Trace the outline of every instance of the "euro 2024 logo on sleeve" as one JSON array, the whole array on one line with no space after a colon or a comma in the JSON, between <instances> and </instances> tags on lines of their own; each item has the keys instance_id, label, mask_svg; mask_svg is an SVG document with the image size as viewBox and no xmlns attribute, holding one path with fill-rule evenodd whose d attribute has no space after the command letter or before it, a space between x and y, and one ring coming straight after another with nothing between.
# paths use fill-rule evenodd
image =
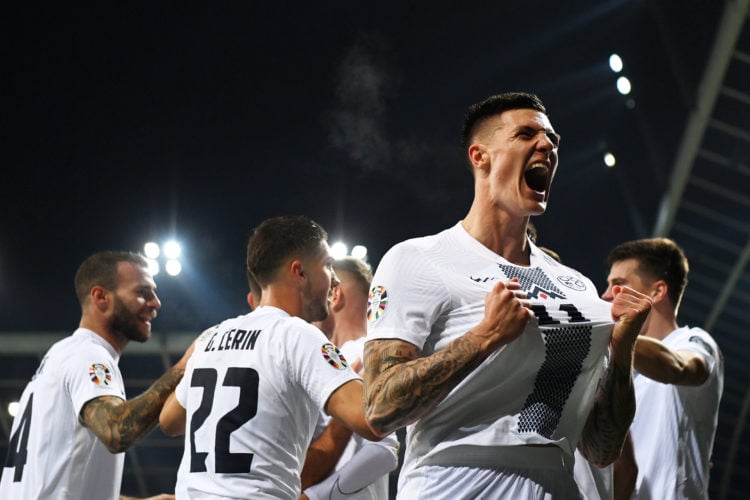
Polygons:
<instances>
[{"instance_id":1,"label":"euro 2024 logo on sleeve","mask_svg":"<svg viewBox=\"0 0 750 500\"><path fill-rule=\"evenodd\" d=\"M321 351L324 359L333 367L338 370L342 370L347 369L348 363L343 355L336 346L331 343L322 344Z\"/></svg>"},{"instance_id":2,"label":"euro 2024 logo on sleeve","mask_svg":"<svg viewBox=\"0 0 750 500\"><path fill-rule=\"evenodd\" d=\"M373 321L379 319L383 314L388 302L388 294L386 288L383 286L376 286L371 289L368 297L367 316L368 321Z\"/></svg>"},{"instance_id":3,"label":"euro 2024 logo on sleeve","mask_svg":"<svg viewBox=\"0 0 750 500\"><path fill-rule=\"evenodd\" d=\"M106 365L99 363L95 363L90 366L89 370L89 374L91 381L97 385L109 386L112 380L111 373L109 369Z\"/></svg>"}]
</instances>

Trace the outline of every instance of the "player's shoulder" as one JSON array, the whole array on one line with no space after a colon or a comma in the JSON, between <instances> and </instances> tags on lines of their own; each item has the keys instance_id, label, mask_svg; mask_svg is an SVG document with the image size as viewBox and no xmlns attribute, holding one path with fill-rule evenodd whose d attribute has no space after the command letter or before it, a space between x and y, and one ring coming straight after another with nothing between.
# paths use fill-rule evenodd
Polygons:
<instances>
[{"instance_id":1,"label":"player's shoulder","mask_svg":"<svg viewBox=\"0 0 750 500\"><path fill-rule=\"evenodd\" d=\"M681 328L681 337L685 339L690 343L698 344L698 345L706 350L709 354L714 355L720 352L719 347L715 339L705 330L699 327L691 327L689 328Z\"/></svg>"}]
</instances>

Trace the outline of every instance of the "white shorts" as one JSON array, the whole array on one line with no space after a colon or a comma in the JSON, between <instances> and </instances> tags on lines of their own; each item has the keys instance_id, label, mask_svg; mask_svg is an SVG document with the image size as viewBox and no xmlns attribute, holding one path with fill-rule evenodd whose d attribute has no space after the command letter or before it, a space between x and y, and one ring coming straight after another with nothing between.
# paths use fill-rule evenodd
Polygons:
<instances>
[{"instance_id":1,"label":"white shorts","mask_svg":"<svg viewBox=\"0 0 750 500\"><path fill-rule=\"evenodd\" d=\"M561 463L560 459L561 453L548 449L536 448L528 451L528 460L518 460L517 465L489 466L470 466L424 465L408 471L403 471L399 479L398 498L405 500L423 500L443 499L447 500L468 499L495 500L520 499L537 500L582 499L581 494L572 474L572 463ZM518 456L522 450L516 448L512 454Z\"/></svg>"}]
</instances>

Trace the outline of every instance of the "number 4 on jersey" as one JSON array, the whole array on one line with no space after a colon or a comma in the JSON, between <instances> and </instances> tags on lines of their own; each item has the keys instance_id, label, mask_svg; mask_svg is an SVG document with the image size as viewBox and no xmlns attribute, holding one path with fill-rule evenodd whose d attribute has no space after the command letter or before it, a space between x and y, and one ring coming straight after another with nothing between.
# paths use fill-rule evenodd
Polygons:
<instances>
[{"instance_id":1,"label":"number 4 on jersey","mask_svg":"<svg viewBox=\"0 0 750 500\"><path fill-rule=\"evenodd\" d=\"M27 459L27 447L32 414L33 398L33 394L31 394L19 422L15 432L10 438L9 447L4 466L6 468L15 468L13 482L20 482L22 478L23 472Z\"/></svg>"}]
</instances>

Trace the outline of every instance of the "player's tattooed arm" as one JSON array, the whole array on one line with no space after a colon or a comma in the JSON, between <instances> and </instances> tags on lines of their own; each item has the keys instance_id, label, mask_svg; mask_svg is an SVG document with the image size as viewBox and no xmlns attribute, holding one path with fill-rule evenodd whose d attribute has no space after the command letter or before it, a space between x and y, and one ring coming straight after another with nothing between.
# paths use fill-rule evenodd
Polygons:
<instances>
[{"instance_id":1,"label":"player's tattooed arm","mask_svg":"<svg viewBox=\"0 0 750 500\"><path fill-rule=\"evenodd\" d=\"M630 369L612 362L600 380L596 395L595 403L589 415L578 444L578 449L588 461L599 467L603 467L615 461L619 455L630 425L635 414L635 400Z\"/></svg>"},{"instance_id":2,"label":"player's tattooed arm","mask_svg":"<svg viewBox=\"0 0 750 500\"><path fill-rule=\"evenodd\" d=\"M365 343L365 412L369 423L376 432L385 435L411 423L429 412L469 373L485 358L478 344L464 337L459 337L445 349L426 357L419 357L419 349L411 343L399 340L373 340Z\"/></svg>"},{"instance_id":3,"label":"player's tattooed arm","mask_svg":"<svg viewBox=\"0 0 750 500\"><path fill-rule=\"evenodd\" d=\"M163 405L184 374L184 367L175 366L155 382L149 389L139 396L127 401L114 396L103 396L88 401L82 408L80 418L84 425L91 429L94 433L110 452L117 453L125 451L139 439L151 432L158 422L159 414Z\"/></svg>"},{"instance_id":4,"label":"player's tattooed arm","mask_svg":"<svg viewBox=\"0 0 750 500\"><path fill-rule=\"evenodd\" d=\"M582 454L591 462L599 467L603 467L615 461L620 454L628 430L634 416L636 407L632 376L632 367L634 355L634 346L652 306L652 298L627 287L616 286L612 289L615 296L612 305L612 315L616 322L610 343L611 362L599 383L594 404L583 430L578 446Z\"/></svg>"}]
</instances>

